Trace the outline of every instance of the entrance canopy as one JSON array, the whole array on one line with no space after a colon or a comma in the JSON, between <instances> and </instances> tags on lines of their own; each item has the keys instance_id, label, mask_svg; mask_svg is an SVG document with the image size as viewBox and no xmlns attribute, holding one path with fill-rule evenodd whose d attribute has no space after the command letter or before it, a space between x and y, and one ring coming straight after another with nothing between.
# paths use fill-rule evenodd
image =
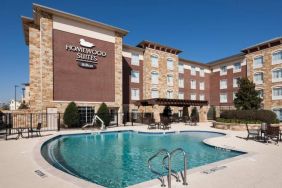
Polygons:
<instances>
[{"instance_id":1,"label":"entrance canopy","mask_svg":"<svg viewBox=\"0 0 282 188\"><path fill-rule=\"evenodd\" d=\"M190 106L204 106L208 105L208 101L196 100L192 100L174 99L158 98L155 98L151 99L139 100L134 103L137 106L152 106L156 105L163 106L175 106L179 107Z\"/></svg>"}]
</instances>

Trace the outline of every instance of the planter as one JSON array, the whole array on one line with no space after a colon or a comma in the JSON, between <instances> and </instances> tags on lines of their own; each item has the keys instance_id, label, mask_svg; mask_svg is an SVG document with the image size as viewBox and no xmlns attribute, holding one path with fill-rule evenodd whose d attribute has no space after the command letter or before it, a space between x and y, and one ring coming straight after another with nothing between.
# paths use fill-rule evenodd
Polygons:
<instances>
[{"instance_id":1,"label":"planter","mask_svg":"<svg viewBox=\"0 0 282 188\"><path fill-rule=\"evenodd\" d=\"M245 124L233 123L216 122L215 121L215 125L214 127L218 129L230 130L237 131L242 131L246 130L246 126ZM262 124L248 124L250 130L251 129L260 129L261 125ZM282 125L280 124L271 124L274 126L280 126L281 131L282 129Z\"/></svg>"}]
</instances>

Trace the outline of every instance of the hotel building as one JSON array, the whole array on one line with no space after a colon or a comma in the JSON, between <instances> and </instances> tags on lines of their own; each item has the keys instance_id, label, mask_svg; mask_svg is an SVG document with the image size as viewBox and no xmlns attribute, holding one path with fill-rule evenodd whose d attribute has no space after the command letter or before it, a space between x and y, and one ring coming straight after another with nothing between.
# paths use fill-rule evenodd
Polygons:
<instances>
[{"instance_id":1,"label":"hotel building","mask_svg":"<svg viewBox=\"0 0 282 188\"><path fill-rule=\"evenodd\" d=\"M30 71L29 84L29 100L30 110L36 112L63 112L70 101L75 101L83 114L97 110L101 103L105 102L113 112L130 112L135 111L152 112L152 107L139 107L133 104L139 100L158 98L180 99L204 101L208 101L209 105L232 108L237 86L237 79L247 77L256 83L256 87L261 93L264 108L272 110L277 113L278 117L282 119L282 36L244 49L238 54L205 64L180 57L182 50L153 42L144 40L135 46L131 46L123 43L123 38L128 34L126 30L115 27L43 6L33 3L33 18L22 17L25 41L29 48L29 67ZM181 108L173 108L174 112L178 112Z\"/></svg>"}]
</instances>

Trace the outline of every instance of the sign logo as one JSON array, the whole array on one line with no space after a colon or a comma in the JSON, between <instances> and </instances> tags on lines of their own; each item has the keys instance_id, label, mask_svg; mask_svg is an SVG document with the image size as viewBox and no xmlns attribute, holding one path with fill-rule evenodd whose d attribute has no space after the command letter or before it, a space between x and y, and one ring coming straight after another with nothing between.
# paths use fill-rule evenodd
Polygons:
<instances>
[{"instance_id":1,"label":"sign logo","mask_svg":"<svg viewBox=\"0 0 282 188\"><path fill-rule=\"evenodd\" d=\"M95 49L92 49L96 46L93 43L89 42L84 39L80 39L79 44L80 42L80 46L78 46L70 44L66 44L66 47L65 47L68 52L72 52L76 53L76 61L80 67L91 69L95 69L99 58L103 58L107 56L107 53L103 51Z\"/></svg>"}]
</instances>

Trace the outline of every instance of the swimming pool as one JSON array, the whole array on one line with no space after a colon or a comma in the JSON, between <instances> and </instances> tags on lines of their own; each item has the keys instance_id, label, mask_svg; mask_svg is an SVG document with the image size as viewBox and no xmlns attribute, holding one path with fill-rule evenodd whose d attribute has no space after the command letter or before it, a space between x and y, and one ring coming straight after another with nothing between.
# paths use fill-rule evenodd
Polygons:
<instances>
[{"instance_id":1,"label":"swimming pool","mask_svg":"<svg viewBox=\"0 0 282 188\"><path fill-rule=\"evenodd\" d=\"M44 143L41 149L41 153L46 160L55 167L65 172L86 180L93 182L106 187L125 187L153 179L158 178L148 169L147 160L160 149L164 148L170 151L179 147L183 148L188 154L188 163L189 169L221 160L237 156L243 154L243 152L219 150L203 143L204 139L215 137L224 136L223 134L211 132L191 131L176 133L164 134L140 133L132 131L124 131L120 132L106 132L99 134L78 134L58 136ZM181 156L176 155L172 161L172 168L178 171L183 170L183 164ZM163 159L160 157L153 161L154 168L160 169L160 161Z\"/></svg>"}]
</instances>

